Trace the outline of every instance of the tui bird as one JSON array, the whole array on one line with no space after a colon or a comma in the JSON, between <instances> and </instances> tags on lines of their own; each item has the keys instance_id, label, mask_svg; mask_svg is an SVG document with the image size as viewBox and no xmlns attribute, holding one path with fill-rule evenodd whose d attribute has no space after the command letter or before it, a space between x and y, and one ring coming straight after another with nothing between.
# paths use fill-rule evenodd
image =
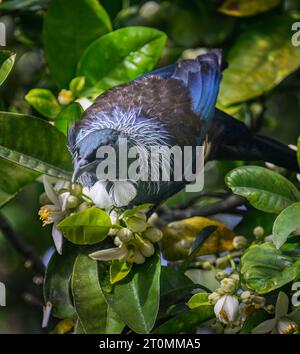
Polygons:
<instances>
[{"instance_id":1,"label":"tui bird","mask_svg":"<svg viewBox=\"0 0 300 354\"><path fill-rule=\"evenodd\" d=\"M148 151L151 146L195 146L205 145L205 161L214 159L229 160L264 160L292 170L298 170L296 152L284 145L272 139L259 135L255 135L241 122L229 116L215 107L222 75L223 65L220 50L215 49L204 55L199 56L194 60L187 60L152 71L128 83L117 86L98 96L92 106L86 110L81 121L71 127L68 134L68 147L73 157L74 167L73 182L78 180L83 186L91 188L98 196L99 206L106 207L110 205L119 207L137 205L145 203L158 204L179 191L187 184L187 180L178 181L173 178L170 182L160 180L155 182L139 180L138 181L124 180L111 181L98 179L96 171L100 160L97 154L98 147L109 146L121 150L120 139L125 137L132 146L137 146L143 152ZM193 166L197 158L194 149L190 162ZM149 159L144 157L142 169L146 169Z\"/></svg>"}]
</instances>

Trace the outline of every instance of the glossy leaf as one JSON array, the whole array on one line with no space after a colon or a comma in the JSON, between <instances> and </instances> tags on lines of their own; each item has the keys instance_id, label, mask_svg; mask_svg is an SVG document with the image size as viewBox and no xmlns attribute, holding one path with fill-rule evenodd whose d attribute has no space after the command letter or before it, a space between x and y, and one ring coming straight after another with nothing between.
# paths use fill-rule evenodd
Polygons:
<instances>
[{"instance_id":1,"label":"glossy leaf","mask_svg":"<svg viewBox=\"0 0 300 354\"><path fill-rule=\"evenodd\" d=\"M61 107L58 102L56 98L50 90L37 88L29 91L27 95L25 97L26 101L37 111L42 115L45 117L52 119L56 118L56 116L60 113L61 109Z\"/></svg>"},{"instance_id":2,"label":"glossy leaf","mask_svg":"<svg viewBox=\"0 0 300 354\"><path fill-rule=\"evenodd\" d=\"M226 0L218 10L223 13L232 16L236 16L240 17L247 16L252 16L260 13L265 12L279 5L282 0Z\"/></svg>"},{"instance_id":3,"label":"glossy leaf","mask_svg":"<svg viewBox=\"0 0 300 354\"><path fill-rule=\"evenodd\" d=\"M168 225L167 225L163 231L164 235L162 241L163 252L166 259L174 261L180 259L188 257L191 251L194 242L201 231L210 226L216 226L217 228L202 244L196 254L198 256L217 253L225 251L229 251L233 250L232 241L235 235L234 232L226 227L220 222L203 217L194 217L178 221L172 222Z\"/></svg>"},{"instance_id":4,"label":"glossy leaf","mask_svg":"<svg viewBox=\"0 0 300 354\"><path fill-rule=\"evenodd\" d=\"M178 302L186 300L190 297L191 292L197 287L187 276L180 271L169 267L161 267L160 288L160 306L165 308L172 305L176 304Z\"/></svg>"},{"instance_id":5,"label":"glossy leaf","mask_svg":"<svg viewBox=\"0 0 300 354\"><path fill-rule=\"evenodd\" d=\"M281 175L266 168L255 166L243 166L235 169L228 173L225 179L227 185L234 193L247 198L251 205L260 210L272 213L278 213L291 204L300 200L300 194L296 187L291 182Z\"/></svg>"},{"instance_id":6,"label":"glossy leaf","mask_svg":"<svg viewBox=\"0 0 300 354\"><path fill-rule=\"evenodd\" d=\"M188 305L190 309L198 308L201 306L206 305L210 305L209 301L208 300L208 293L202 293L204 292L200 293L194 294L188 302Z\"/></svg>"},{"instance_id":7,"label":"glossy leaf","mask_svg":"<svg viewBox=\"0 0 300 354\"><path fill-rule=\"evenodd\" d=\"M77 98L84 88L85 84L85 77L83 76L78 76L71 80L69 87L71 92L72 92L73 97Z\"/></svg>"},{"instance_id":8,"label":"glossy leaf","mask_svg":"<svg viewBox=\"0 0 300 354\"><path fill-rule=\"evenodd\" d=\"M74 77L76 73L76 65L84 50L95 40L112 29L109 17L103 8L97 0L51 0L45 17L43 34L44 38L44 46L48 63L52 74L60 87L67 87L69 83Z\"/></svg>"},{"instance_id":9,"label":"glossy leaf","mask_svg":"<svg viewBox=\"0 0 300 354\"><path fill-rule=\"evenodd\" d=\"M115 259L117 260L113 260L110 266L110 281L112 284L116 283L121 280L125 278L130 272L133 264L122 261Z\"/></svg>"},{"instance_id":10,"label":"glossy leaf","mask_svg":"<svg viewBox=\"0 0 300 354\"><path fill-rule=\"evenodd\" d=\"M158 255L155 255L147 260L143 265L134 265L128 277L117 283L113 287L112 292L106 292L105 295L109 304L123 322L133 330L138 333L149 333L153 327L157 316L159 305L160 281L160 260ZM106 286L102 283L102 290Z\"/></svg>"},{"instance_id":11,"label":"glossy leaf","mask_svg":"<svg viewBox=\"0 0 300 354\"><path fill-rule=\"evenodd\" d=\"M1 169L0 178L0 207L4 206L6 203L16 196L16 195L20 190L22 188L26 185L34 181L40 174L36 172L14 163L6 159L0 158L0 171Z\"/></svg>"},{"instance_id":12,"label":"glossy leaf","mask_svg":"<svg viewBox=\"0 0 300 354\"><path fill-rule=\"evenodd\" d=\"M72 302L70 290L70 282L73 270L73 267L77 254L76 250L72 247L64 248L63 257L55 252L52 256L47 267L44 284L44 295L45 303L51 302L52 306L52 315L61 319L76 319L76 312Z\"/></svg>"},{"instance_id":13,"label":"glossy leaf","mask_svg":"<svg viewBox=\"0 0 300 354\"><path fill-rule=\"evenodd\" d=\"M109 230L111 226L111 220L108 214L104 211L98 208L89 208L85 210L72 215L66 218L56 226L63 232L65 238L66 238L72 243L81 245L94 244L99 243L107 237Z\"/></svg>"},{"instance_id":14,"label":"glossy leaf","mask_svg":"<svg viewBox=\"0 0 300 354\"><path fill-rule=\"evenodd\" d=\"M194 331L197 326L206 321L214 317L213 305L203 305L198 308L182 313L167 321L154 330L154 334L173 334L185 332L185 333L189 333L190 331Z\"/></svg>"},{"instance_id":15,"label":"glossy leaf","mask_svg":"<svg viewBox=\"0 0 300 354\"><path fill-rule=\"evenodd\" d=\"M68 131L68 130L72 124L80 120L81 116L83 112L83 109L80 104L75 102L64 108L59 114L55 120L55 125L57 129L61 131L64 135L67 135Z\"/></svg>"},{"instance_id":16,"label":"glossy leaf","mask_svg":"<svg viewBox=\"0 0 300 354\"><path fill-rule=\"evenodd\" d=\"M79 319L85 333L90 334L106 334L107 309L107 305L99 284L98 271L97 262L91 259L86 255L81 254L77 256L74 266L71 285L74 303Z\"/></svg>"},{"instance_id":17,"label":"glossy leaf","mask_svg":"<svg viewBox=\"0 0 300 354\"><path fill-rule=\"evenodd\" d=\"M292 22L289 18L269 16L262 21L248 26L235 42L234 46L230 50L228 56L229 67L224 72L223 78L220 89L219 102L222 106L227 106L262 95L274 87L300 66L300 47L293 46L291 42L291 30Z\"/></svg>"},{"instance_id":18,"label":"glossy leaf","mask_svg":"<svg viewBox=\"0 0 300 354\"><path fill-rule=\"evenodd\" d=\"M293 204L288 207L281 212L276 219L274 223L272 237L274 243L276 248L280 248L286 241L289 235L294 231L300 227L300 202Z\"/></svg>"},{"instance_id":19,"label":"glossy leaf","mask_svg":"<svg viewBox=\"0 0 300 354\"><path fill-rule=\"evenodd\" d=\"M127 82L153 69L160 57L162 51L166 42L166 34L155 29L143 27L126 27L112 32L100 38L90 45L83 55L79 63L78 74L85 76L87 86L95 86L101 89L105 90L119 84Z\"/></svg>"},{"instance_id":20,"label":"glossy leaf","mask_svg":"<svg viewBox=\"0 0 300 354\"><path fill-rule=\"evenodd\" d=\"M1 86L8 76L14 64L15 60L16 54L13 53L9 51L3 50L1 50L0 53L0 86Z\"/></svg>"},{"instance_id":21,"label":"glossy leaf","mask_svg":"<svg viewBox=\"0 0 300 354\"><path fill-rule=\"evenodd\" d=\"M13 162L38 172L63 178L69 178L72 167L71 157L67 149L65 136L50 124L41 119L26 115L6 112L0 112L0 156Z\"/></svg>"},{"instance_id":22,"label":"glossy leaf","mask_svg":"<svg viewBox=\"0 0 300 354\"><path fill-rule=\"evenodd\" d=\"M241 259L241 272L247 286L248 287L260 294L264 294L279 288L287 284L297 278L300 274L300 259L295 258L287 255L281 251L276 249L272 243L263 243L265 244L251 246L244 254Z\"/></svg>"}]
</instances>

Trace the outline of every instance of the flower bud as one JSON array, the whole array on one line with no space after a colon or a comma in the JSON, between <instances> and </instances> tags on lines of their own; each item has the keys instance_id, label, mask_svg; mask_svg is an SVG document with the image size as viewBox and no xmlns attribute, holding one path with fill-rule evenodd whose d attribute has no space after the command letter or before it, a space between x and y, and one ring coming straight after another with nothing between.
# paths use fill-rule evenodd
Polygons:
<instances>
[{"instance_id":1,"label":"flower bud","mask_svg":"<svg viewBox=\"0 0 300 354\"><path fill-rule=\"evenodd\" d=\"M229 276L228 275L225 271L218 271L215 276L216 280L220 281L225 278Z\"/></svg>"},{"instance_id":2,"label":"flower bud","mask_svg":"<svg viewBox=\"0 0 300 354\"><path fill-rule=\"evenodd\" d=\"M152 242L158 242L162 239L163 235L162 231L157 228L153 227L148 227L143 236Z\"/></svg>"},{"instance_id":3,"label":"flower bud","mask_svg":"<svg viewBox=\"0 0 300 354\"><path fill-rule=\"evenodd\" d=\"M141 219L141 218L134 216L132 217L131 217L126 220L126 224L129 229L133 232L143 232L147 229L148 225L146 221Z\"/></svg>"},{"instance_id":4,"label":"flower bud","mask_svg":"<svg viewBox=\"0 0 300 354\"><path fill-rule=\"evenodd\" d=\"M71 191L72 195L78 196L77 197L81 195L82 191L82 187L81 185L76 183L77 184L73 184L71 188Z\"/></svg>"},{"instance_id":5,"label":"flower bud","mask_svg":"<svg viewBox=\"0 0 300 354\"><path fill-rule=\"evenodd\" d=\"M108 236L116 236L119 230L120 229L112 228L114 227L110 228L109 233L108 231Z\"/></svg>"},{"instance_id":6,"label":"flower bud","mask_svg":"<svg viewBox=\"0 0 300 354\"><path fill-rule=\"evenodd\" d=\"M214 305L218 302L217 301L221 298L221 295L216 292L212 292L214 293L211 293L208 297L209 302Z\"/></svg>"},{"instance_id":7,"label":"flower bud","mask_svg":"<svg viewBox=\"0 0 300 354\"><path fill-rule=\"evenodd\" d=\"M139 264L143 264L145 262L145 258L142 254L138 249L136 249L134 255L134 263Z\"/></svg>"},{"instance_id":8,"label":"flower bud","mask_svg":"<svg viewBox=\"0 0 300 354\"><path fill-rule=\"evenodd\" d=\"M287 318L283 318L279 320L277 325L277 329L280 334L292 334L296 332L298 328L298 327L297 323Z\"/></svg>"},{"instance_id":9,"label":"flower bud","mask_svg":"<svg viewBox=\"0 0 300 354\"><path fill-rule=\"evenodd\" d=\"M211 270L213 268L211 263L207 261L206 261L202 263L202 268L205 270Z\"/></svg>"},{"instance_id":10,"label":"flower bud","mask_svg":"<svg viewBox=\"0 0 300 354\"><path fill-rule=\"evenodd\" d=\"M144 240L144 241L140 243L139 248L142 254L146 257L150 257L155 253L155 249L152 243L148 241Z\"/></svg>"},{"instance_id":11,"label":"flower bud","mask_svg":"<svg viewBox=\"0 0 300 354\"><path fill-rule=\"evenodd\" d=\"M67 105L71 103L73 99L72 92L70 90L66 90L64 89L60 91L58 95L58 102L62 105Z\"/></svg>"},{"instance_id":12,"label":"flower bud","mask_svg":"<svg viewBox=\"0 0 300 354\"><path fill-rule=\"evenodd\" d=\"M220 281L221 288L226 293L233 293L235 292L237 287L237 283L236 280L229 278L225 278Z\"/></svg>"},{"instance_id":13,"label":"flower bud","mask_svg":"<svg viewBox=\"0 0 300 354\"><path fill-rule=\"evenodd\" d=\"M216 267L220 269L224 269L230 265L230 262L228 258L226 257L221 257L216 260Z\"/></svg>"},{"instance_id":14,"label":"flower bud","mask_svg":"<svg viewBox=\"0 0 300 354\"><path fill-rule=\"evenodd\" d=\"M45 192L41 194L39 198L40 205L43 205L52 204L52 203Z\"/></svg>"},{"instance_id":15,"label":"flower bud","mask_svg":"<svg viewBox=\"0 0 300 354\"><path fill-rule=\"evenodd\" d=\"M232 323L236 321L238 317L239 313L239 304L238 299L234 296L229 295L225 295L219 299L216 304L215 303L214 310L215 314L219 321L225 324Z\"/></svg>"},{"instance_id":16,"label":"flower bud","mask_svg":"<svg viewBox=\"0 0 300 354\"><path fill-rule=\"evenodd\" d=\"M159 218L157 213L153 212L155 213L152 213L150 217L148 219L148 224L153 227L157 224Z\"/></svg>"},{"instance_id":17,"label":"flower bud","mask_svg":"<svg viewBox=\"0 0 300 354\"><path fill-rule=\"evenodd\" d=\"M240 294L240 298L242 302L249 302L251 298L251 292L247 290L248 291L244 291Z\"/></svg>"},{"instance_id":18,"label":"flower bud","mask_svg":"<svg viewBox=\"0 0 300 354\"><path fill-rule=\"evenodd\" d=\"M235 273L232 274L228 277L236 281L237 282L239 282L240 278L239 274Z\"/></svg>"},{"instance_id":19,"label":"flower bud","mask_svg":"<svg viewBox=\"0 0 300 354\"><path fill-rule=\"evenodd\" d=\"M120 239L118 239L120 238L116 236L114 239L114 244L119 247L119 245L120 247L122 243Z\"/></svg>"},{"instance_id":20,"label":"flower bud","mask_svg":"<svg viewBox=\"0 0 300 354\"><path fill-rule=\"evenodd\" d=\"M232 244L233 242L233 247L238 250L246 247L248 243L247 239L243 236L236 236L236 238L235 236L233 240Z\"/></svg>"},{"instance_id":21,"label":"flower bud","mask_svg":"<svg viewBox=\"0 0 300 354\"><path fill-rule=\"evenodd\" d=\"M83 211L89 208L91 206L86 202L84 202L80 204L78 208L78 211Z\"/></svg>"},{"instance_id":22,"label":"flower bud","mask_svg":"<svg viewBox=\"0 0 300 354\"><path fill-rule=\"evenodd\" d=\"M77 197L73 195L70 195L67 200L67 208L69 209L73 209L77 207L79 203L79 201Z\"/></svg>"},{"instance_id":23,"label":"flower bud","mask_svg":"<svg viewBox=\"0 0 300 354\"><path fill-rule=\"evenodd\" d=\"M119 230L118 229L117 235L121 241L126 242L130 241L133 237L133 235L132 231L127 228L123 228Z\"/></svg>"},{"instance_id":24,"label":"flower bud","mask_svg":"<svg viewBox=\"0 0 300 354\"><path fill-rule=\"evenodd\" d=\"M264 228L260 226L258 226L254 228L253 231L253 235L258 239L263 237L264 235Z\"/></svg>"}]
</instances>

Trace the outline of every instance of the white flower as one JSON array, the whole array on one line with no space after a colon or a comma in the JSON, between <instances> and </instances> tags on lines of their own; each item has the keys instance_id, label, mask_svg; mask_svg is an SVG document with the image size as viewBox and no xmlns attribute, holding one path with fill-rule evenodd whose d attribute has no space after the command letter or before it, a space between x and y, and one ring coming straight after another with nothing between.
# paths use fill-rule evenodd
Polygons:
<instances>
[{"instance_id":1,"label":"white flower","mask_svg":"<svg viewBox=\"0 0 300 354\"><path fill-rule=\"evenodd\" d=\"M64 192L59 195L58 196L57 192L62 185L65 187L65 182L58 181L54 187L51 183L49 178L44 174L43 179L44 188L48 198L53 204L46 205L41 207L38 214L43 222L43 226L53 223L52 231L52 235L54 243L58 253L61 254L62 250L63 237L61 232L57 228L57 224L65 217L65 213L69 196L70 196L70 192Z\"/></svg>"},{"instance_id":2,"label":"white flower","mask_svg":"<svg viewBox=\"0 0 300 354\"><path fill-rule=\"evenodd\" d=\"M235 296L227 295L222 296L217 302L214 307L214 310L215 314L219 321L225 324L231 323L236 321L238 317L239 313L239 304L238 300Z\"/></svg>"},{"instance_id":3,"label":"white flower","mask_svg":"<svg viewBox=\"0 0 300 354\"><path fill-rule=\"evenodd\" d=\"M81 106L83 109L84 110L85 110L90 107L93 103L92 101L84 97L82 97L78 99L74 102L78 102Z\"/></svg>"},{"instance_id":4,"label":"white flower","mask_svg":"<svg viewBox=\"0 0 300 354\"><path fill-rule=\"evenodd\" d=\"M237 287L237 281L235 279L229 278L225 278L220 281L221 288L225 293L234 293Z\"/></svg>"},{"instance_id":5,"label":"white flower","mask_svg":"<svg viewBox=\"0 0 300 354\"><path fill-rule=\"evenodd\" d=\"M91 188L86 187L83 189L83 193L89 197L93 202L96 206L102 209L106 209L112 205L112 201L106 189L106 183L101 181L97 181Z\"/></svg>"},{"instance_id":6,"label":"white flower","mask_svg":"<svg viewBox=\"0 0 300 354\"><path fill-rule=\"evenodd\" d=\"M73 98L72 92L69 90L64 89L60 91L58 95L58 101L60 104L65 106L66 105L70 104L72 102Z\"/></svg>"}]
</instances>

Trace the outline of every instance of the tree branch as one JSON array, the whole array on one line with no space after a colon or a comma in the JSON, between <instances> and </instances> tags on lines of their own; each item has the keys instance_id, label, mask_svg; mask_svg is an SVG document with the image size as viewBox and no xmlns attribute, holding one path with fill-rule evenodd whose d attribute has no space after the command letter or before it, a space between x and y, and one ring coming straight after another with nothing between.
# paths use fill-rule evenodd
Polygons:
<instances>
[{"instance_id":1,"label":"tree branch","mask_svg":"<svg viewBox=\"0 0 300 354\"><path fill-rule=\"evenodd\" d=\"M3 233L4 237L8 240L17 252L23 256L26 260L30 262L33 270L40 275L44 276L45 272L45 267L39 256L35 252L33 248L26 242L22 239L18 237L3 215L0 212L0 229Z\"/></svg>"},{"instance_id":2,"label":"tree branch","mask_svg":"<svg viewBox=\"0 0 300 354\"><path fill-rule=\"evenodd\" d=\"M170 209L164 206L159 207L156 212L160 218L159 225L163 226L172 221L174 221L192 217L195 216L208 216L217 214L222 213L230 213L235 212L235 208L242 205L246 204L247 200L242 197L237 195L231 194L222 200L208 205L198 207L194 206L189 207L185 209Z\"/></svg>"}]
</instances>

